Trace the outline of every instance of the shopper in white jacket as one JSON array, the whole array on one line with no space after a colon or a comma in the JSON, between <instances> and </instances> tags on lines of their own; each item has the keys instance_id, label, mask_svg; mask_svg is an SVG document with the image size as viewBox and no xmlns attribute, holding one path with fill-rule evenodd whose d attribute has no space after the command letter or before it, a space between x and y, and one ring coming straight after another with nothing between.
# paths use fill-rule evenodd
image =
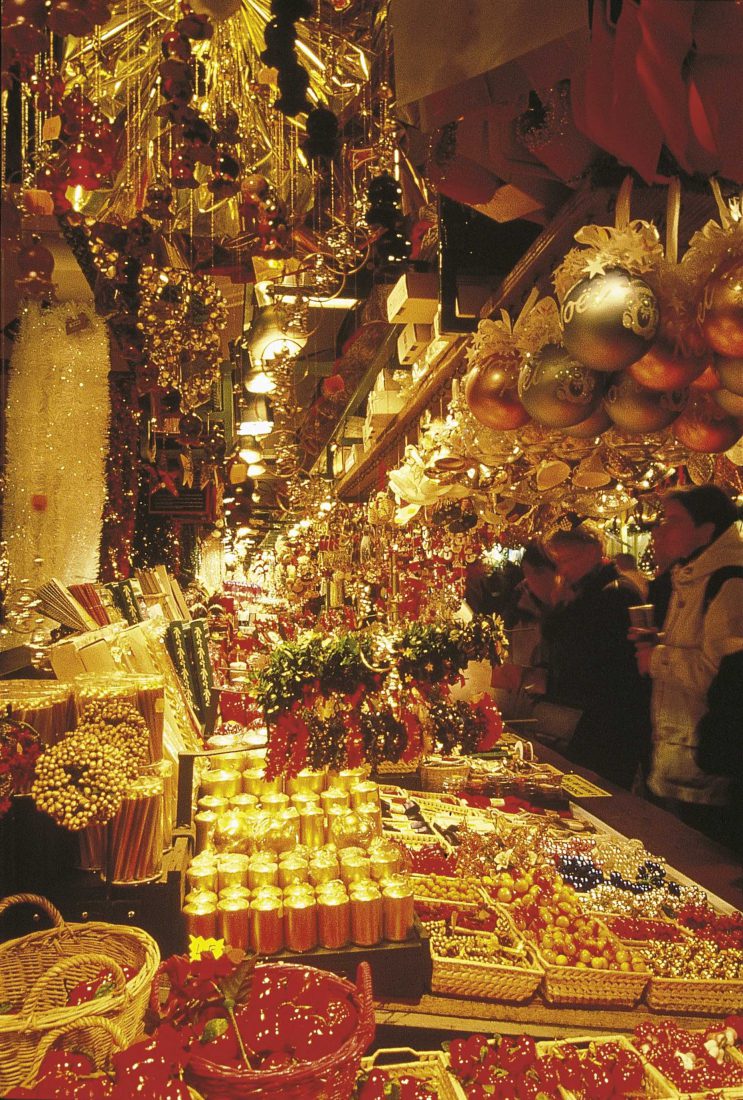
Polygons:
<instances>
[{"instance_id":1,"label":"shopper in white jacket","mask_svg":"<svg viewBox=\"0 0 743 1100\"><path fill-rule=\"evenodd\" d=\"M698 722L707 710L707 692L724 655L743 649L743 541L736 527L737 509L720 487L705 485L670 493L664 501L663 537L677 563L673 570L673 592L659 645L638 645L638 666L652 677L653 752L648 787L680 818L715 839L725 840L725 808L729 797L729 782L725 776L712 776L699 769L695 759ZM743 711L740 748L743 753Z\"/></svg>"}]
</instances>

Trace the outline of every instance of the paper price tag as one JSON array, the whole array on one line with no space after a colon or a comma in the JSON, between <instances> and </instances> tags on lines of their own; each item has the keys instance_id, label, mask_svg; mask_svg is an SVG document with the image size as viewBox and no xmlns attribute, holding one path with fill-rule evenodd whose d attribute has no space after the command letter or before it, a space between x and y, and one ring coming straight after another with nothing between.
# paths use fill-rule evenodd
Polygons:
<instances>
[{"instance_id":1,"label":"paper price tag","mask_svg":"<svg viewBox=\"0 0 743 1100\"><path fill-rule=\"evenodd\" d=\"M563 777L562 782L562 789L573 797L585 798L598 797L611 797L611 793L595 785L583 777L576 774L568 774Z\"/></svg>"}]
</instances>

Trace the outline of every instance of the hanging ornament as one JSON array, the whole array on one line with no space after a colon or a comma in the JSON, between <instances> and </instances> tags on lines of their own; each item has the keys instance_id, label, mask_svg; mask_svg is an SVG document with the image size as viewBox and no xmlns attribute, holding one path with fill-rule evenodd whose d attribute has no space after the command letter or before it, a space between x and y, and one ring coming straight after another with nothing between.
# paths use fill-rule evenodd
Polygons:
<instances>
[{"instance_id":1,"label":"hanging ornament","mask_svg":"<svg viewBox=\"0 0 743 1100\"><path fill-rule=\"evenodd\" d=\"M706 453L719 453L727 451L735 445L743 433L740 422L729 415L707 394L701 394L690 401L688 406L675 422L673 429L675 437L691 451Z\"/></svg>"},{"instance_id":2,"label":"hanging ornament","mask_svg":"<svg viewBox=\"0 0 743 1100\"><path fill-rule=\"evenodd\" d=\"M706 285L699 306L699 322L708 344L720 355L739 358L743 356L743 261L739 259L714 275Z\"/></svg>"},{"instance_id":3,"label":"hanging ornament","mask_svg":"<svg viewBox=\"0 0 743 1100\"><path fill-rule=\"evenodd\" d=\"M613 424L623 431L636 433L658 431L670 425L683 409L688 397L688 390L658 391L649 390L639 384L627 371L613 379L607 391L604 401L604 406Z\"/></svg>"},{"instance_id":4,"label":"hanging ornament","mask_svg":"<svg viewBox=\"0 0 743 1100\"><path fill-rule=\"evenodd\" d=\"M465 379L464 392L468 407L477 420L488 427L498 430L512 430L522 426L528 422L529 414L519 400L516 379L511 373L495 362L486 366L472 369Z\"/></svg>"},{"instance_id":5,"label":"hanging ornament","mask_svg":"<svg viewBox=\"0 0 743 1100\"><path fill-rule=\"evenodd\" d=\"M594 370L612 372L624 368L644 356L655 339L659 321L658 303L651 289L644 280L621 269L613 269L582 280L567 292L560 313L565 348L580 362Z\"/></svg>"},{"instance_id":6,"label":"hanging ornament","mask_svg":"<svg viewBox=\"0 0 743 1100\"><path fill-rule=\"evenodd\" d=\"M40 238L34 234L29 245L21 247L17 254L17 264L21 277L16 280L16 285L21 293L31 298L38 299L52 296L54 289L54 285L51 280L55 262L54 257L50 250L41 244Z\"/></svg>"},{"instance_id":7,"label":"hanging ornament","mask_svg":"<svg viewBox=\"0 0 743 1100\"><path fill-rule=\"evenodd\" d=\"M714 366L708 366L702 373L690 383L690 389L694 391L705 392L711 392L719 388L720 384L720 379Z\"/></svg>"},{"instance_id":8,"label":"hanging ornament","mask_svg":"<svg viewBox=\"0 0 743 1100\"><path fill-rule=\"evenodd\" d=\"M735 358L729 358L721 356L716 359L715 366L721 385L726 389L738 395L743 395L743 356Z\"/></svg>"},{"instance_id":9,"label":"hanging ornament","mask_svg":"<svg viewBox=\"0 0 743 1100\"><path fill-rule=\"evenodd\" d=\"M673 346L659 339L646 354L628 368L629 374L639 383L649 389L661 391L687 387L711 365L711 356L690 356L685 358L677 355Z\"/></svg>"},{"instance_id":10,"label":"hanging ornament","mask_svg":"<svg viewBox=\"0 0 743 1100\"><path fill-rule=\"evenodd\" d=\"M586 419L564 429L564 434L573 438L580 439L592 438L600 435L611 426L611 421L603 405L599 405Z\"/></svg>"},{"instance_id":11,"label":"hanging ornament","mask_svg":"<svg viewBox=\"0 0 743 1100\"><path fill-rule=\"evenodd\" d=\"M726 388L721 388L711 394L712 398L726 413L743 421L743 395L732 391Z\"/></svg>"},{"instance_id":12,"label":"hanging ornament","mask_svg":"<svg viewBox=\"0 0 743 1100\"><path fill-rule=\"evenodd\" d=\"M521 368L518 379L518 396L530 416L540 424L553 428L566 428L579 423L592 414L600 403L603 393L603 388L598 375L570 357L564 348L554 344L548 344L532 356L527 357Z\"/></svg>"}]
</instances>

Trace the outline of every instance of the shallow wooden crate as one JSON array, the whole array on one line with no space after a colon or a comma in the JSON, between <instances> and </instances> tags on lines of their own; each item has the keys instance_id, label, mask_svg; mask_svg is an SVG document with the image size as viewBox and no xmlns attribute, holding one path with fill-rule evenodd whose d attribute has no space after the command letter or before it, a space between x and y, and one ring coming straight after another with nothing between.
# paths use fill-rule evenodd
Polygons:
<instances>
[{"instance_id":1,"label":"shallow wooden crate","mask_svg":"<svg viewBox=\"0 0 743 1100\"><path fill-rule=\"evenodd\" d=\"M490 962L467 959L452 958L438 954L432 942L430 948L432 964L431 990L435 993L514 1003L527 1002L538 989L544 973L535 956L514 928L512 932L514 940L522 945L525 965L508 965L501 962ZM496 933L477 932L469 929L457 929L453 934L465 937L477 935L499 939Z\"/></svg>"},{"instance_id":2,"label":"shallow wooden crate","mask_svg":"<svg viewBox=\"0 0 743 1100\"><path fill-rule=\"evenodd\" d=\"M562 1040L537 1042L537 1051L540 1056L553 1052L558 1052L561 1046L570 1045L580 1049L612 1042L637 1054L643 1065L643 1090L624 1094L628 1098L651 1098L651 1100L678 1100L679 1094L667 1079L639 1052L625 1036L619 1034L593 1037L581 1037ZM577 1094L558 1085L563 1100L578 1100Z\"/></svg>"},{"instance_id":3,"label":"shallow wooden crate","mask_svg":"<svg viewBox=\"0 0 743 1100\"><path fill-rule=\"evenodd\" d=\"M361 1065L362 1071L368 1072L375 1068L384 1070L394 1083L408 1075L415 1076L425 1083L435 1094L438 1100L463 1100L465 1094L448 1070L448 1060L442 1052L418 1051L405 1047L401 1048L384 1048L363 1059Z\"/></svg>"}]
</instances>

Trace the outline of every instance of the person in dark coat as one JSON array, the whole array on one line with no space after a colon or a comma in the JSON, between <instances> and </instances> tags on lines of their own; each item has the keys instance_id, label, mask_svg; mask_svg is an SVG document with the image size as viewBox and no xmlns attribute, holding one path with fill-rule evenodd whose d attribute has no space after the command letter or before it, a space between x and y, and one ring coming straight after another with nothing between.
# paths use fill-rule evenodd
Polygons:
<instances>
[{"instance_id":1,"label":"person in dark coat","mask_svg":"<svg viewBox=\"0 0 743 1100\"><path fill-rule=\"evenodd\" d=\"M548 542L549 551L556 563L561 589L561 600L542 622L542 635L547 677L546 701L576 709L581 714L566 753L571 761L591 769L621 787L630 789L649 750L650 736L649 685L638 673L633 646L628 639L629 607L642 601L635 586L604 559L602 535L585 523L571 530L557 532Z\"/></svg>"}]
</instances>

